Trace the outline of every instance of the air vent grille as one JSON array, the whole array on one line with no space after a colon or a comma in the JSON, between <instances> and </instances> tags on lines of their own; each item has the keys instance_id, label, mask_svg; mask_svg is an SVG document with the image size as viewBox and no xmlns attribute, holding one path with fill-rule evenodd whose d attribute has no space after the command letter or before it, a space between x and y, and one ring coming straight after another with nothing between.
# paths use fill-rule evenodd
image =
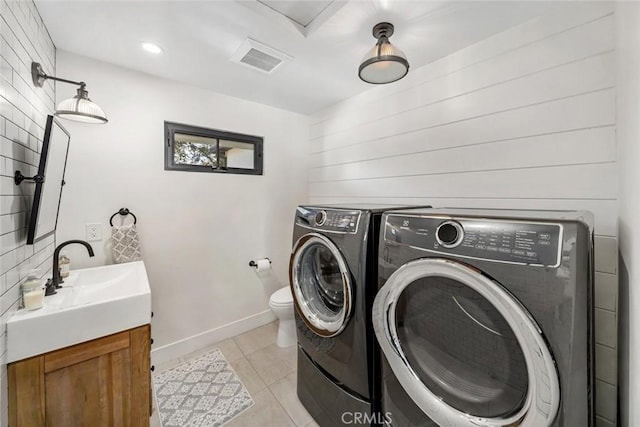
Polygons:
<instances>
[{"instance_id":1,"label":"air vent grille","mask_svg":"<svg viewBox=\"0 0 640 427\"><path fill-rule=\"evenodd\" d=\"M242 44L234 54L230 60L237 62L256 70L267 73L271 73L285 62L289 61L293 58L280 51L248 38Z\"/></svg>"},{"instance_id":2,"label":"air vent grille","mask_svg":"<svg viewBox=\"0 0 640 427\"><path fill-rule=\"evenodd\" d=\"M278 65L283 61L275 57L267 54L257 49L251 48L247 53L240 61L241 62L260 69L266 72L270 72Z\"/></svg>"}]
</instances>

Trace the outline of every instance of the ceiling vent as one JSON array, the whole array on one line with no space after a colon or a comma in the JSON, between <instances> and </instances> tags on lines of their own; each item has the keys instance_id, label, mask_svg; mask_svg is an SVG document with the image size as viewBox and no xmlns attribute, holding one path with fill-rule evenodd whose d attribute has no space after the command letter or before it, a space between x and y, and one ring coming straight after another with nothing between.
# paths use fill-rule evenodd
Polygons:
<instances>
[{"instance_id":1,"label":"ceiling vent","mask_svg":"<svg viewBox=\"0 0 640 427\"><path fill-rule=\"evenodd\" d=\"M248 38L234 54L231 58L232 61L237 62L256 70L266 73L271 73L285 62L293 59L292 57L280 51Z\"/></svg>"}]
</instances>

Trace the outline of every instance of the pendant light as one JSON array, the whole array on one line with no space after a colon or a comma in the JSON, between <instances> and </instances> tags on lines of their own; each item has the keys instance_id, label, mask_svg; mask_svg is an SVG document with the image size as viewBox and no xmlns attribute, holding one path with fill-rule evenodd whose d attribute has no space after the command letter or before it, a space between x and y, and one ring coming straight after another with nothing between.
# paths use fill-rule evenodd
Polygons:
<instances>
[{"instance_id":1,"label":"pendant light","mask_svg":"<svg viewBox=\"0 0 640 427\"><path fill-rule=\"evenodd\" d=\"M101 124L109 122L106 115L100 107L89 99L86 87L86 83L73 81L48 75L44 73L40 64L36 62L32 62L32 68L31 66L33 84L37 87L43 87L44 81L48 79L61 82L78 85L77 94L73 97L65 100L59 103L54 114L58 117L80 122Z\"/></svg>"},{"instance_id":2,"label":"pendant light","mask_svg":"<svg viewBox=\"0 0 640 427\"><path fill-rule=\"evenodd\" d=\"M389 42L389 38L394 32L394 27L391 23L383 22L375 25L372 32L374 37L378 40L375 46L364 57L359 67L359 75L360 79L368 83L375 84L384 84L393 82L402 79L408 72L409 68L409 64L403 52Z\"/></svg>"}]
</instances>

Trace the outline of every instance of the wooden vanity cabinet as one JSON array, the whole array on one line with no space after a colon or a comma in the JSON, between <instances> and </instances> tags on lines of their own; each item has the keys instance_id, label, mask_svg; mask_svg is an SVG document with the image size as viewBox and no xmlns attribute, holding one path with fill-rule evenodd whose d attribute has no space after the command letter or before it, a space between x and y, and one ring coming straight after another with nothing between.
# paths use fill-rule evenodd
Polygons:
<instances>
[{"instance_id":1,"label":"wooden vanity cabinet","mask_svg":"<svg viewBox=\"0 0 640 427\"><path fill-rule=\"evenodd\" d=\"M128 426L132 427L149 426L150 408L150 325L139 327L8 364L9 410L9 427L65 427L82 426L103 427Z\"/></svg>"}]
</instances>

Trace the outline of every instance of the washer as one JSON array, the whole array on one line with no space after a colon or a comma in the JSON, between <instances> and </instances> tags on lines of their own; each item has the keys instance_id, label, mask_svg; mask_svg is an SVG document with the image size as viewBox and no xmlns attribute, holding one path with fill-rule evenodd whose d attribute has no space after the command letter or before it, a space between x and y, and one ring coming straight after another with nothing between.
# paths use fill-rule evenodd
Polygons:
<instances>
[{"instance_id":1,"label":"washer","mask_svg":"<svg viewBox=\"0 0 640 427\"><path fill-rule=\"evenodd\" d=\"M429 209L387 213L383 215L380 243L379 291L374 302L372 318L376 337L382 351L382 382L381 415L387 425L399 426L584 427L594 425L593 256L593 218L588 212L515 211L454 209Z\"/></svg>"},{"instance_id":2,"label":"washer","mask_svg":"<svg viewBox=\"0 0 640 427\"><path fill-rule=\"evenodd\" d=\"M373 417L378 411L380 387L378 354L371 322L371 308L377 289L377 255L381 214L394 206L353 205L348 207L342 206L299 206L296 211L290 267L290 282L294 299L298 344L298 371L297 392L300 400L320 426L336 426L348 424L377 424Z\"/></svg>"}]
</instances>

